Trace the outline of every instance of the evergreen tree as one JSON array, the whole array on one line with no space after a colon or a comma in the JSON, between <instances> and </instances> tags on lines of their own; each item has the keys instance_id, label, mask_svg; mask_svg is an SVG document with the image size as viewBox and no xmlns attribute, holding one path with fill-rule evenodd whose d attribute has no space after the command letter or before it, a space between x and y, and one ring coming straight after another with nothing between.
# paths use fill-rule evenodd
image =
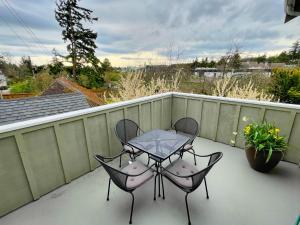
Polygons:
<instances>
[{"instance_id":1,"label":"evergreen tree","mask_svg":"<svg viewBox=\"0 0 300 225\"><path fill-rule=\"evenodd\" d=\"M63 28L62 35L64 41L70 43L66 46L69 53L66 57L67 59L71 58L72 62L72 71L74 79L78 79L76 72L80 64L90 62L97 66L98 60L95 55L95 50L97 47L95 41L97 37L97 33L88 28L83 27L83 22L88 22L92 23L99 19L91 16L93 11L79 6L78 3L81 0L60 0L56 3L57 7L57 10L55 10L55 15L56 19L61 27Z\"/></svg>"},{"instance_id":2,"label":"evergreen tree","mask_svg":"<svg viewBox=\"0 0 300 225\"><path fill-rule=\"evenodd\" d=\"M241 66L241 58L238 50L236 50L232 55L230 59L230 66L232 69L236 69L235 70L240 68Z\"/></svg>"}]
</instances>

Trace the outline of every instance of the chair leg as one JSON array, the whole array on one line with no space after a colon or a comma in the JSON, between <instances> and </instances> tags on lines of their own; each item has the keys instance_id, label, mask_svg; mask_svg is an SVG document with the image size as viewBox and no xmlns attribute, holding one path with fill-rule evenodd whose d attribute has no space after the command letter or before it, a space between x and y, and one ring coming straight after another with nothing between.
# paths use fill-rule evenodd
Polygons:
<instances>
[{"instance_id":1,"label":"chair leg","mask_svg":"<svg viewBox=\"0 0 300 225\"><path fill-rule=\"evenodd\" d=\"M111 180L109 177L108 191L107 194L107 201L109 201L110 188Z\"/></svg>"},{"instance_id":2,"label":"chair leg","mask_svg":"<svg viewBox=\"0 0 300 225\"><path fill-rule=\"evenodd\" d=\"M169 161L171 165L172 163L171 158L169 156Z\"/></svg>"},{"instance_id":3,"label":"chair leg","mask_svg":"<svg viewBox=\"0 0 300 225\"><path fill-rule=\"evenodd\" d=\"M194 161L195 167L197 165L196 161L195 150L193 148L192 150L194 154Z\"/></svg>"},{"instance_id":4,"label":"chair leg","mask_svg":"<svg viewBox=\"0 0 300 225\"><path fill-rule=\"evenodd\" d=\"M204 177L205 186L206 190L206 194L208 200L209 198L207 186L206 178Z\"/></svg>"},{"instance_id":5,"label":"chair leg","mask_svg":"<svg viewBox=\"0 0 300 225\"><path fill-rule=\"evenodd\" d=\"M163 180L163 175L159 175L161 176L162 190L163 194L163 199L165 199L164 185Z\"/></svg>"},{"instance_id":6,"label":"chair leg","mask_svg":"<svg viewBox=\"0 0 300 225\"><path fill-rule=\"evenodd\" d=\"M160 173L158 176L158 197L161 197L160 184Z\"/></svg>"},{"instance_id":7,"label":"chair leg","mask_svg":"<svg viewBox=\"0 0 300 225\"><path fill-rule=\"evenodd\" d=\"M156 181L157 175L155 175L154 182L154 201L156 201Z\"/></svg>"},{"instance_id":8,"label":"chair leg","mask_svg":"<svg viewBox=\"0 0 300 225\"><path fill-rule=\"evenodd\" d=\"M190 217L188 205L187 199L188 193L186 193L185 198L186 207L188 218L188 225L191 225Z\"/></svg>"},{"instance_id":9,"label":"chair leg","mask_svg":"<svg viewBox=\"0 0 300 225\"><path fill-rule=\"evenodd\" d=\"M122 155L120 155L119 166L120 169L121 167L121 165Z\"/></svg>"},{"instance_id":10,"label":"chair leg","mask_svg":"<svg viewBox=\"0 0 300 225\"><path fill-rule=\"evenodd\" d=\"M148 154L148 159L147 166L149 166L150 160L150 158Z\"/></svg>"},{"instance_id":11,"label":"chair leg","mask_svg":"<svg viewBox=\"0 0 300 225\"><path fill-rule=\"evenodd\" d=\"M132 197L132 201L131 210L129 224L132 224L132 218L134 203L134 197L133 193L130 192L130 193Z\"/></svg>"}]
</instances>

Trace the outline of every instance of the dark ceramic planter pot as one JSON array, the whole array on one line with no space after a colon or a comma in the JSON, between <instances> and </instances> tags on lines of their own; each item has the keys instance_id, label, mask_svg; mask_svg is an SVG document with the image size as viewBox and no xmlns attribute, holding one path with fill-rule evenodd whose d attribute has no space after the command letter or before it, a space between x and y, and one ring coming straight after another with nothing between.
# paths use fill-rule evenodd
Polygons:
<instances>
[{"instance_id":1,"label":"dark ceramic planter pot","mask_svg":"<svg viewBox=\"0 0 300 225\"><path fill-rule=\"evenodd\" d=\"M256 156L255 155L255 148L252 146L247 146L245 149L247 158L250 165L254 170L261 172L266 173L270 171L279 163L283 156L283 153L280 151L273 151L272 155L270 159L266 164L266 162L268 155L268 151L257 151Z\"/></svg>"}]
</instances>

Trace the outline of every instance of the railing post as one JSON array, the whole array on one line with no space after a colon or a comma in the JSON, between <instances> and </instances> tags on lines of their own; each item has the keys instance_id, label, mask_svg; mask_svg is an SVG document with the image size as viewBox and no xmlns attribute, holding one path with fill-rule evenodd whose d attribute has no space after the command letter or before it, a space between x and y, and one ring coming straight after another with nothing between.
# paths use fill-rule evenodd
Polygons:
<instances>
[{"instance_id":1,"label":"railing post","mask_svg":"<svg viewBox=\"0 0 300 225\"><path fill-rule=\"evenodd\" d=\"M236 112L234 117L233 130L232 134L231 134L233 138L232 140L234 141L230 144L233 146L235 146L236 142L236 139L238 131L239 120L241 108L241 105L237 105L236 108ZM235 132L236 134L233 133Z\"/></svg>"},{"instance_id":2,"label":"railing post","mask_svg":"<svg viewBox=\"0 0 300 225\"><path fill-rule=\"evenodd\" d=\"M112 149L111 144L111 136L110 127L109 116L109 112L107 112L105 113L106 123L107 131L108 141L109 155L111 156Z\"/></svg>"},{"instance_id":3,"label":"railing post","mask_svg":"<svg viewBox=\"0 0 300 225\"><path fill-rule=\"evenodd\" d=\"M55 124L54 127L54 131L58 148L58 152L60 159L61 164L64 176L65 182L65 183L69 183L71 182L71 178L70 178L68 173L65 167L64 163L63 148L63 142L60 129L59 124Z\"/></svg>"},{"instance_id":4,"label":"railing post","mask_svg":"<svg viewBox=\"0 0 300 225\"><path fill-rule=\"evenodd\" d=\"M219 121L220 107L221 104L218 100L217 105L217 113L216 118L215 131L213 140L216 141L217 137L218 127Z\"/></svg>"},{"instance_id":5,"label":"railing post","mask_svg":"<svg viewBox=\"0 0 300 225\"><path fill-rule=\"evenodd\" d=\"M89 162L91 172L94 168L93 167L93 165L94 156L93 154L90 142L91 140L90 141L90 136L88 127L87 122L87 118L85 118L87 117L83 118L83 123L85 135L86 145L87 147Z\"/></svg>"},{"instance_id":6,"label":"railing post","mask_svg":"<svg viewBox=\"0 0 300 225\"><path fill-rule=\"evenodd\" d=\"M16 135L15 133L15 138L19 152L21 159L25 172L28 182L32 195L34 200L36 200L40 198L40 194L38 188L34 175L34 174L31 167L29 158L27 157L27 153L23 137L21 133L17 133Z\"/></svg>"}]
</instances>

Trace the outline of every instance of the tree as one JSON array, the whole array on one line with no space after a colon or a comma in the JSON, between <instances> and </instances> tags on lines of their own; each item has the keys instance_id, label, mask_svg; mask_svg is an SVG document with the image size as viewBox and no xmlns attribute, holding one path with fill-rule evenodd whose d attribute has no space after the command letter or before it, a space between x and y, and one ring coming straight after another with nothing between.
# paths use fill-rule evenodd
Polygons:
<instances>
[{"instance_id":1,"label":"tree","mask_svg":"<svg viewBox=\"0 0 300 225\"><path fill-rule=\"evenodd\" d=\"M64 41L70 43L66 46L69 53L66 57L67 59L71 58L72 62L72 73L74 78L78 79L76 72L79 66L79 64L92 62L95 65L98 60L95 55L95 50L97 47L95 41L97 37L97 33L88 28L83 28L83 22L87 22L92 23L99 19L91 16L93 11L89 9L84 8L78 5L79 0L60 0L56 3L57 7L57 10L55 10L55 17L61 27L63 28L62 35Z\"/></svg>"},{"instance_id":2,"label":"tree","mask_svg":"<svg viewBox=\"0 0 300 225\"><path fill-rule=\"evenodd\" d=\"M235 70L240 68L241 66L241 58L239 52L239 51L237 48L234 53L231 55L230 60L230 66L232 69L236 69Z\"/></svg>"},{"instance_id":3,"label":"tree","mask_svg":"<svg viewBox=\"0 0 300 225\"><path fill-rule=\"evenodd\" d=\"M21 59L20 65L19 68L19 78L25 78L29 76L33 76L34 74L34 69L30 56L23 56Z\"/></svg>"},{"instance_id":4,"label":"tree","mask_svg":"<svg viewBox=\"0 0 300 225\"><path fill-rule=\"evenodd\" d=\"M290 53L292 60L294 59L298 59L300 52L300 43L298 39L296 42L294 42L291 48Z\"/></svg>"},{"instance_id":5,"label":"tree","mask_svg":"<svg viewBox=\"0 0 300 225\"><path fill-rule=\"evenodd\" d=\"M109 60L110 59L105 58L103 62L101 62L101 66L104 73L108 71L112 71L113 69Z\"/></svg>"},{"instance_id":6,"label":"tree","mask_svg":"<svg viewBox=\"0 0 300 225\"><path fill-rule=\"evenodd\" d=\"M256 62L259 63L257 64L264 63L268 60L267 59L266 55L261 55L263 56L259 56L256 58Z\"/></svg>"},{"instance_id":7,"label":"tree","mask_svg":"<svg viewBox=\"0 0 300 225\"><path fill-rule=\"evenodd\" d=\"M61 57L61 55L55 50L57 49L54 49L52 50L53 56L51 64L48 65L49 71L50 74L56 76L57 76L63 72L64 70L64 66L62 62L60 61L59 57Z\"/></svg>"}]
</instances>

